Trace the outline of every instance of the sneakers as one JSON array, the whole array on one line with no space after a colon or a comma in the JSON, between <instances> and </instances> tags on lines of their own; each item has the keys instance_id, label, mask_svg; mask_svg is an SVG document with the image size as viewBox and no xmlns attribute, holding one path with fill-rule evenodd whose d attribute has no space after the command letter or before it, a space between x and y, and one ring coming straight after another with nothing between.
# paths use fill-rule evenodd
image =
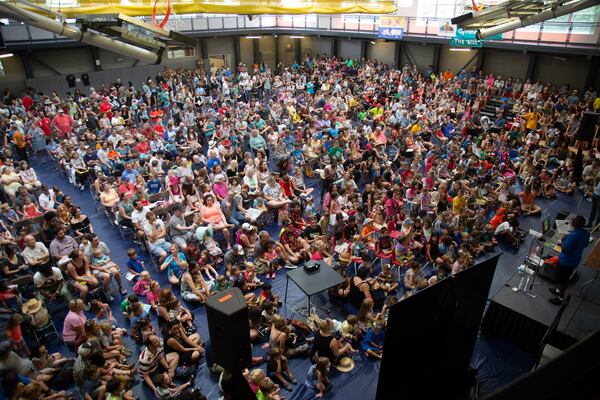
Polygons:
<instances>
[{"instance_id":1,"label":"sneakers","mask_svg":"<svg viewBox=\"0 0 600 400\"><path fill-rule=\"evenodd\" d=\"M562 305L562 304L564 300L559 297L555 297L548 300L548 302L554 305Z\"/></svg>"},{"instance_id":2,"label":"sneakers","mask_svg":"<svg viewBox=\"0 0 600 400\"><path fill-rule=\"evenodd\" d=\"M284 268L289 269L295 269L299 267L297 265L293 265L288 263L289 264L285 264Z\"/></svg>"},{"instance_id":3,"label":"sneakers","mask_svg":"<svg viewBox=\"0 0 600 400\"><path fill-rule=\"evenodd\" d=\"M559 296L560 293L558 289L553 287L549 287L551 288L548 288L549 292L553 295L555 296Z\"/></svg>"}]
</instances>

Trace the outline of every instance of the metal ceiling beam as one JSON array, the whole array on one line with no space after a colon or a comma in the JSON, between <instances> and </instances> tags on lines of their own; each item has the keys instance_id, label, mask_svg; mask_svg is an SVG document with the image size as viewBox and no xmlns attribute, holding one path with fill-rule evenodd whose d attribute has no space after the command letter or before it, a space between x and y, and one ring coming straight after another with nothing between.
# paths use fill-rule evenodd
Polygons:
<instances>
[{"instance_id":1,"label":"metal ceiling beam","mask_svg":"<svg viewBox=\"0 0 600 400\"><path fill-rule=\"evenodd\" d=\"M491 28L481 29L477 31L477 35L478 39L483 39L506 32L532 25L548 20L556 18L598 5L600 4L600 0L580 0L564 5L558 5L532 16L518 19Z\"/></svg>"},{"instance_id":2,"label":"metal ceiling beam","mask_svg":"<svg viewBox=\"0 0 600 400\"><path fill-rule=\"evenodd\" d=\"M83 31L64 22L60 22L6 2L0 2L0 12L5 12L9 17L23 22L29 25L61 35L70 39L90 45L99 47L125 56L144 61L151 64L158 64L161 60L161 55L139 47L115 40L111 38L87 31Z\"/></svg>"}]
</instances>

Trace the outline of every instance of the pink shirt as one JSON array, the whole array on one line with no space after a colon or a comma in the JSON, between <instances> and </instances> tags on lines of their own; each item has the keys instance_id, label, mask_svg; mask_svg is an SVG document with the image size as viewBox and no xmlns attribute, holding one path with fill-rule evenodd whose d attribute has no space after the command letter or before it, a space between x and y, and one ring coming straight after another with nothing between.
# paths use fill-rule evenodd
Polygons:
<instances>
[{"instance_id":1,"label":"pink shirt","mask_svg":"<svg viewBox=\"0 0 600 400\"><path fill-rule=\"evenodd\" d=\"M151 303L154 302L154 304L158 304L159 300L159 296L158 294L151 291L148 291L146 294L146 298L149 304L153 304Z\"/></svg>"},{"instance_id":2,"label":"pink shirt","mask_svg":"<svg viewBox=\"0 0 600 400\"><path fill-rule=\"evenodd\" d=\"M74 343L77 338L77 333L76 328L84 325L87 320L86 316L82 312L76 313L72 311L69 311L66 316L64 321L63 328L63 341L69 343Z\"/></svg>"}]
</instances>

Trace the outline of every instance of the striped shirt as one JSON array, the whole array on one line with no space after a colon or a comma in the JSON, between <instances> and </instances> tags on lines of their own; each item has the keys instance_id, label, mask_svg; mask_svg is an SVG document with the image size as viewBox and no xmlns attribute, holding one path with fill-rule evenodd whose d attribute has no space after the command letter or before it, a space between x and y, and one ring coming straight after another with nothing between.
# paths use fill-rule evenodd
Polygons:
<instances>
[{"instance_id":1,"label":"striped shirt","mask_svg":"<svg viewBox=\"0 0 600 400\"><path fill-rule=\"evenodd\" d=\"M138 365L138 369L140 374L148 373L149 374L155 372L158 367L163 351L162 347L158 348L156 354L154 354L146 347L144 347L141 352L139 358Z\"/></svg>"}]
</instances>

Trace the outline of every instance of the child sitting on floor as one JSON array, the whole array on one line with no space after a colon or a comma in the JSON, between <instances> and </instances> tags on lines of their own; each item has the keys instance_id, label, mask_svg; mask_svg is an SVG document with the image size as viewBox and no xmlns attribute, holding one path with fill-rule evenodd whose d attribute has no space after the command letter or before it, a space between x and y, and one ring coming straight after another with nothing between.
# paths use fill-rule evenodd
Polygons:
<instances>
[{"instance_id":1,"label":"child sitting on floor","mask_svg":"<svg viewBox=\"0 0 600 400\"><path fill-rule=\"evenodd\" d=\"M139 277L133 288L134 293L139 296L146 296L147 294L150 289L151 279L150 275L147 271L143 271L137 276Z\"/></svg>"},{"instance_id":2,"label":"child sitting on floor","mask_svg":"<svg viewBox=\"0 0 600 400\"><path fill-rule=\"evenodd\" d=\"M362 347L367 356L373 357L380 360L382 357L383 348L385 337L384 327L382 321L376 321L373 328L369 329L366 334L363 340Z\"/></svg>"}]
</instances>

